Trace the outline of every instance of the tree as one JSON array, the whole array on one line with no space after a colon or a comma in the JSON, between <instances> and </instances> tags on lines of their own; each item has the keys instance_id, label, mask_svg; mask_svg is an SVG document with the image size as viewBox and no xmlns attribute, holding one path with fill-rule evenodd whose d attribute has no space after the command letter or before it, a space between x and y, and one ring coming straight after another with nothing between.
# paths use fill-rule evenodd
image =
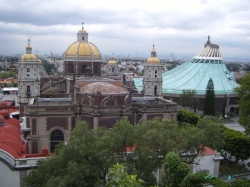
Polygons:
<instances>
[{"instance_id":1,"label":"tree","mask_svg":"<svg viewBox=\"0 0 250 187\"><path fill-rule=\"evenodd\" d=\"M55 155L45 161L40 162L40 167L34 170L27 176L25 180L28 186L44 187L51 186L56 186L60 187L69 186L87 186L85 187L97 186L101 184L105 185L105 177L108 172L109 168L115 163L114 157L110 156L111 152L108 146L110 142L106 135L107 135L108 131L99 127L96 131L88 130L88 125L85 121L77 124L75 128L72 132L69 140L65 146Z\"/></svg>"},{"instance_id":2,"label":"tree","mask_svg":"<svg viewBox=\"0 0 250 187\"><path fill-rule=\"evenodd\" d=\"M66 186L101 186L106 184L106 176L114 163L120 163L126 166L127 172L135 175L147 183L147 185L156 185L156 179L154 171L162 167L165 155L174 150L180 158L185 153L193 153L190 160L186 161L191 164L195 157L203 150L204 146L208 146L214 149L216 148L220 149L223 140L221 139L222 135L218 125L214 122L208 119L202 120L195 126L191 125L186 127L179 127L177 121L158 118L148 121L142 117L137 126L132 126L129 122L127 118L123 117L111 130L100 128L93 130L89 130L88 124L84 122L77 123L66 145L61 143L57 147L53 156L45 161L39 163L40 167L32 171L25 180L28 186L39 186L37 187L57 186L61 187Z\"/></svg>"},{"instance_id":3,"label":"tree","mask_svg":"<svg viewBox=\"0 0 250 187\"><path fill-rule=\"evenodd\" d=\"M187 163L181 162L179 156L178 156L172 152L171 152L167 154L164 161L165 179L165 183L166 187L179 187L181 183L187 175L189 171L189 168Z\"/></svg>"},{"instance_id":4,"label":"tree","mask_svg":"<svg viewBox=\"0 0 250 187\"><path fill-rule=\"evenodd\" d=\"M196 113L190 112L186 110L179 110L177 116L177 121L179 121L181 123L188 123L193 125L197 125L198 121L199 123L200 118Z\"/></svg>"},{"instance_id":5,"label":"tree","mask_svg":"<svg viewBox=\"0 0 250 187\"><path fill-rule=\"evenodd\" d=\"M250 97L250 72L240 79L240 82L241 86L236 88L235 89L236 93L237 93L240 100L238 100L238 106L240 110L239 115L239 123L243 126L244 126L246 130L245 132L248 134L250 134Z\"/></svg>"},{"instance_id":6,"label":"tree","mask_svg":"<svg viewBox=\"0 0 250 187\"><path fill-rule=\"evenodd\" d=\"M206 92L205 100L204 109L204 115L216 116L215 115L215 96L214 87L213 80L210 78L207 85Z\"/></svg>"},{"instance_id":7,"label":"tree","mask_svg":"<svg viewBox=\"0 0 250 187\"><path fill-rule=\"evenodd\" d=\"M42 59L42 63L45 70L48 75L52 75L56 70L55 64L54 63L50 63L45 60Z\"/></svg>"},{"instance_id":8,"label":"tree","mask_svg":"<svg viewBox=\"0 0 250 187\"><path fill-rule=\"evenodd\" d=\"M224 147L223 148L223 152L226 156L224 158L232 162L236 163L240 160L247 160L250 156L250 150L245 148L250 147L250 139L247 135L235 130L227 128L228 127L222 126L221 127L221 128L223 131L224 136L223 137L225 141L226 142ZM236 157L235 158L235 160L231 161L233 160L228 159L227 155Z\"/></svg>"},{"instance_id":9,"label":"tree","mask_svg":"<svg viewBox=\"0 0 250 187\"><path fill-rule=\"evenodd\" d=\"M188 90L183 90L181 95L180 96L180 104L184 107L192 107L194 108L194 112L196 112L196 106L198 102L198 98L197 100L196 95L197 92L195 90L191 90L192 89Z\"/></svg>"},{"instance_id":10,"label":"tree","mask_svg":"<svg viewBox=\"0 0 250 187\"><path fill-rule=\"evenodd\" d=\"M126 172L125 171L125 167L119 164L116 164L115 166L114 164L107 175L108 181L106 185L108 187L143 187L145 183L142 179L138 179L136 175L130 175Z\"/></svg>"}]
</instances>

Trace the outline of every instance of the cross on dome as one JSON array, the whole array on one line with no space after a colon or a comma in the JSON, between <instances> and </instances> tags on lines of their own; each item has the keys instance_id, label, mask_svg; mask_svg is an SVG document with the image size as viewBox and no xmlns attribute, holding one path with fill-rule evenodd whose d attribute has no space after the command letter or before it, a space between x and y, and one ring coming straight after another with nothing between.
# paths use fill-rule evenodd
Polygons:
<instances>
[{"instance_id":1,"label":"cross on dome","mask_svg":"<svg viewBox=\"0 0 250 187\"><path fill-rule=\"evenodd\" d=\"M83 28L84 23L82 21L81 25L82 23L82 31L84 27Z\"/></svg>"}]
</instances>

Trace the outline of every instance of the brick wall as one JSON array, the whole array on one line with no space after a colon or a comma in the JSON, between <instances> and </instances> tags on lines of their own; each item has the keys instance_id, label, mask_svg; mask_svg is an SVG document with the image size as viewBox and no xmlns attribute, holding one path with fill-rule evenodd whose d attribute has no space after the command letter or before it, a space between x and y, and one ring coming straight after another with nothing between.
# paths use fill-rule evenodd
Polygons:
<instances>
[{"instance_id":1,"label":"brick wall","mask_svg":"<svg viewBox=\"0 0 250 187\"><path fill-rule=\"evenodd\" d=\"M68 122L68 117L48 117L47 120L47 124L46 129L47 131L56 126L58 126L66 130L68 130L69 120Z\"/></svg>"},{"instance_id":2,"label":"brick wall","mask_svg":"<svg viewBox=\"0 0 250 187\"><path fill-rule=\"evenodd\" d=\"M32 148L31 149L32 154L34 154L38 153L38 141L36 140L32 140L31 145Z\"/></svg>"},{"instance_id":3,"label":"brick wall","mask_svg":"<svg viewBox=\"0 0 250 187\"><path fill-rule=\"evenodd\" d=\"M84 121L86 121L89 125L89 129L93 129L94 126L93 121L93 117L91 116L81 116L81 120Z\"/></svg>"},{"instance_id":4,"label":"brick wall","mask_svg":"<svg viewBox=\"0 0 250 187\"><path fill-rule=\"evenodd\" d=\"M122 118L119 116L111 116L109 117L101 117L99 120L99 125L100 127L113 128L113 127L117 121L118 121Z\"/></svg>"},{"instance_id":5,"label":"brick wall","mask_svg":"<svg viewBox=\"0 0 250 187\"><path fill-rule=\"evenodd\" d=\"M32 121L32 135L37 135L37 122L36 118L33 118Z\"/></svg>"},{"instance_id":6,"label":"brick wall","mask_svg":"<svg viewBox=\"0 0 250 187\"><path fill-rule=\"evenodd\" d=\"M162 117L163 119L163 114L147 114L147 120L151 120L156 117Z\"/></svg>"}]
</instances>

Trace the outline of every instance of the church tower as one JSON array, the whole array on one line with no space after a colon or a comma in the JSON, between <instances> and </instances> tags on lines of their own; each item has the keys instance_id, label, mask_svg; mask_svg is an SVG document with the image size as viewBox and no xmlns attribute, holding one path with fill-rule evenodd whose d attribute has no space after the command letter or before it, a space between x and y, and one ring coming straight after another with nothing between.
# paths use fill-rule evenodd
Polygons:
<instances>
[{"instance_id":1,"label":"church tower","mask_svg":"<svg viewBox=\"0 0 250 187\"><path fill-rule=\"evenodd\" d=\"M112 53L111 59L108 63L107 66L106 70L107 68L107 75L110 76L117 76L118 74L118 66L115 60L114 61L114 57Z\"/></svg>"},{"instance_id":2,"label":"church tower","mask_svg":"<svg viewBox=\"0 0 250 187\"><path fill-rule=\"evenodd\" d=\"M21 118L24 114L25 105L32 101L30 100L33 99L38 98L40 95L40 75L42 64L37 55L32 54L32 48L30 45L30 39L28 39L28 45L26 48L26 54L24 54L21 58L18 63L18 101L20 108L20 116Z\"/></svg>"},{"instance_id":3,"label":"church tower","mask_svg":"<svg viewBox=\"0 0 250 187\"><path fill-rule=\"evenodd\" d=\"M161 64L160 65L160 61L157 57L156 52L153 44L153 49L151 52L151 57L147 59L147 61L144 67L143 87L144 96L162 96L162 72L163 68Z\"/></svg>"}]
</instances>

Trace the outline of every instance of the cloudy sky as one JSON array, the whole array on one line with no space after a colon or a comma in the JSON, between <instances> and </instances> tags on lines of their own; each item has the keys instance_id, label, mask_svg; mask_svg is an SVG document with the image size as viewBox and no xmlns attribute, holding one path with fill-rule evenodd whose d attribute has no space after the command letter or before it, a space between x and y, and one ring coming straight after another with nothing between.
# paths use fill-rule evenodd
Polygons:
<instances>
[{"instance_id":1,"label":"cloudy sky","mask_svg":"<svg viewBox=\"0 0 250 187\"><path fill-rule=\"evenodd\" d=\"M51 50L54 54L62 54L70 44L76 41L76 35L81 26L82 21L85 23L84 28L89 34L89 41L95 44L103 55L109 55L113 52L115 56L119 55L128 56L149 56L154 42L158 57L170 56L170 52L179 57L192 57L200 52L203 48L209 34L211 38L211 42L219 45L223 58L233 58L250 59L250 0L87 0L0 0L0 54L24 54L30 32L31 44L34 54L37 48L39 55L50 54Z\"/></svg>"}]
</instances>

